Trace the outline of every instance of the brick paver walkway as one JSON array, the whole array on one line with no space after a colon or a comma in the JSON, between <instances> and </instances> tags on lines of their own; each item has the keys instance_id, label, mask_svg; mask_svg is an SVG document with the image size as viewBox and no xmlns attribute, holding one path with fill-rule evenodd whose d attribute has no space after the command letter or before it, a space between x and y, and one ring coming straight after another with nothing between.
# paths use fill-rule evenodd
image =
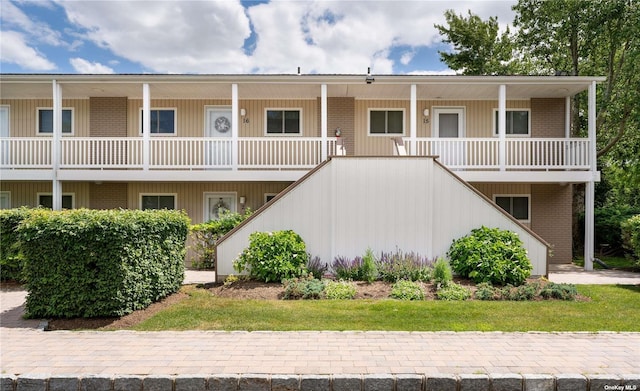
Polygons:
<instances>
[{"instance_id":1,"label":"brick paver walkway","mask_svg":"<svg viewBox=\"0 0 640 391\"><path fill-rule=\"evenodd\" d=\"M47 332L38 329L39 321L21 320L25 291L1 291L0 296L0 370L6 374L161 374L165 375L184 374L256 373L277 374L413 374L440 374L515 373L538 374L640 374L640 333L602 333L402 332L214 332L198 331L176 332L137 332L127 331L105 332Z\"/></svg>"}]
</instances>

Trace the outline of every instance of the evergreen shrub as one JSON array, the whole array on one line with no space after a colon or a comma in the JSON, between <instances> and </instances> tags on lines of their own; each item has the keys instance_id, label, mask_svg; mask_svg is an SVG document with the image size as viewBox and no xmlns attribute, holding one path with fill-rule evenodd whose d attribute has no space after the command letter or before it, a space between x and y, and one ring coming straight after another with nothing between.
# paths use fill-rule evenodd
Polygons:
<instances>
[{"instance_id":1,"label":"evergreen shrub","mask_svg":"<svg viewBox=\"0 0 640 391\"><path fill-rule=\"evenodd\" d=\"M83 209L63 211L32 210L30 215L18 228L21 249L24 255L28 294L26 302L26 313L31 318L120 316L145 307L180 289L184 276L185 244L190 222L185 213L177 211L146 211L134 210L104 211Z\"/></svg>"},{"instance_id":2,"label":"evergreen shrub","mask_svg":"<svg viewBox=\"0 0 640 391\"><path fill-rule=\"evenodd\" d=\"M247 270L250 277L265 282L280 282L284 280L298 277L307 274L306 267L308 260L305 243L298 234L289 230L270 232L253 232L249 238L249 245L233 263L234 268L239 274Z\"/></svg>"},{"instance_id":3,"label":"evergreen shrub","mask_svg":"<svg viewBox=\"0 0 640 391\"><path fill-rule=\"evenodd\" d=\"M4 281L9 280L14 280L23 283L25 282L25 277L23 273L24 258L20 250L19 241L19 237L17 229L20 223L30 215L32 209L24 207L16 209L12 209L0 210L0 280Z\"/></svg>"},{"instance_id":4,"label":"evergreen shrub","mask_svg":"<svg viewBox=\"0 0 640 391\"><path fill-rule=\"evenodd\" d=\"M488 282L498 285L511 284L517 286L522 284L531 275L532 265L518 235L513 232L496 228L484 227L473 229L470 235L454 240L447 254L452 268L458 275L472 279L475 283Z\"/></svg>"}]
</instances>

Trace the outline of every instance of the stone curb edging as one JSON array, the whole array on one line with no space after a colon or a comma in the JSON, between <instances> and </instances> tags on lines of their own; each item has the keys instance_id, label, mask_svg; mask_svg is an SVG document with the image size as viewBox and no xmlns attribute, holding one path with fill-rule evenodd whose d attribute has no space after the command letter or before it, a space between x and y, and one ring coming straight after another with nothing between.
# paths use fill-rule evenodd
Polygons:
<instances>
[{"instance_id":1,"label":"stone curb edging","mask_svg":"<svg viewBox=\"0 0 640 391\"><path fill-rule=\"evenodd\" d=\"M27 374L19 376L0 374L0 391L7 391L260 391L450 391L597 391L640 391L640 374L628 375L593 375L565 374L549 375L533 374L529 375L513 374L422 375L418 374L371 374L309 375L226 374L208 375L179 375L175 376L153 375L144 376L130 375L89 375L85 376L69 375L43 375Z\"/></svg>"}]
</instances>

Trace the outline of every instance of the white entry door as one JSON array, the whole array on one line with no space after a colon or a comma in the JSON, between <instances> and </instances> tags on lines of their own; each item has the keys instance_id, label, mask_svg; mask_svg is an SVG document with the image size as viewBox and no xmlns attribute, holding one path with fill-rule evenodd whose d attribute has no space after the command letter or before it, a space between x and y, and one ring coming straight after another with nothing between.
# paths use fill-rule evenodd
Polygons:
<instances>
[{"instance_id":1,"label":"white entry door","mask_svg":"<svg viewBox=\"0 0 640 391\"><path fill-rule=\"evenodd\" d=\"M206 107L205 130L205 161L205 165L211 168L228 168L232 162L232 148L231 144L232 140L232 120L233 122L231 107Z\"/></svg>"},{"instance_id":2,"label":"white entry door","mask_svg":"<svg viewBox=\"0 0 640 391\"><path fill-rule=\"evenodd\" d=\"M5 165L10 165L9 134L9 106L0 106L0 140L0 160L0 164Z\"/></svg>"},{"instance_id":3,"label":"white entry door","mask_svg":"<svg viewBox=\"0 0 640 391\"><path fill-rule=\"evenodd\" d=\"M205 221L214 220L218 220L223 212L226 211L237 212L237 205L236 200L237 198L236 193L205 193L204 199L205 201L205 215L204 217Z\"/></svg>"},{"instance_id":4,"label":"white entry door","mask_svg":"<svg viewBox=\"0 0 640 391\"><path fill-rule=\"evenodd\" d=\"M464 166L466 159L466 149L463 141L458 139L464 137L465 129L465 108L433 108L433 136L438 139L433 141L432 154L440 156L439 161L449 167L454 168Z\"/></svg>"}]
</instances>

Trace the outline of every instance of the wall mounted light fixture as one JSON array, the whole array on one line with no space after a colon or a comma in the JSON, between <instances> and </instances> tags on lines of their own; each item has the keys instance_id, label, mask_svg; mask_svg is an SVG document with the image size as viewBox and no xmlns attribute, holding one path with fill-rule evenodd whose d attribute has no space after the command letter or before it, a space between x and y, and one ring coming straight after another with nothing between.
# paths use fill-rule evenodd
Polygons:
<instances>
[{"instance_id":1,"label":"wall mounted light fixture","mask_svg":"<svg viewBox=\"0 0 640 391\"><path fill-rule=\"evenodd\" d=\"M430 116L429 115L429 109L427 109L425 108L423 112L423 115L426 117Z\"/></svg>"},{"instance_id":2,"label":"wall mounted light fixture","mask_svg":"<svg viewBox=\"0 0 640 391\"><path fill-rule=\"evenodd\" d=\"M241 108L240 111L240 115L242 116L246 116L246 110L243 108Z\"/></svg>"}]
</instances>

